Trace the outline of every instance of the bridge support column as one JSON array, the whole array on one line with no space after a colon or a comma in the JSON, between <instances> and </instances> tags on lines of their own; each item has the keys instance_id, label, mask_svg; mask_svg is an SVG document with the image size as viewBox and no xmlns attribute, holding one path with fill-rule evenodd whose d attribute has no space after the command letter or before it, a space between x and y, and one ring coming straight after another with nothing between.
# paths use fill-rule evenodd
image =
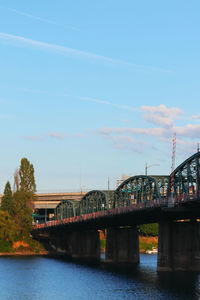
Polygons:
<instances>
[{"instance_id":1,"label":"bridge support column","mask_svg":"<svg viewBox=\"0 0 200 300\"><path fill-rule=\"evenodd\" d=\"M61 231L54 232L44 237L37 236L38 241L39 239L43 242L48 246L48 251L53 254L67 255L68 256L75 259L91 261L100 261L100 241L99 234L98 230L78 231L71 231L59 230Z\"/></svg>"},{"instance_id":2,"label":"bridge support column","mask_svg":"<svg viewBox=\"0 0 200 300\"><path fill-rule=\"evenodd\" d=\"M96 261L100 260L100 241L99 234L98 230L90 230L86 231L75 231L71 233L71 244L72 250L71 251L72 258L81 259L89 261Z\"/></svg>"},{"instance_id":3,"label":"bridge support column","mask_svg":"<svg viewBox=\"0 0 200 300\"><path fill-rule=\"evenodd\" d=\"M116 264L120 263L123 264L134 264L139 263L139 245L138 230L135 226L130 228L111 228L107 229L106 238L106 261L107 263Z\"/></svg>"},{"instance_id":4,"label":"bridge support column","mask_svg":"<svg viewBox=\"0 0 200 300\"><path fill-rule=\"evenodd\" d=\"M157 271L174 271L178 270L183 271L200 271L200 222L163 222L159 224L159 239L158 252Z\"/></svg>"},{"instance_id":5,"label":"bridge support column","mask_svg":"<svg viewBox=\"0 0 200 300\"><path fill-rule=\"evenodd\" d=\"M63 230L62 232L61 230L59 231L54 233L50 235L50 241L49 243L54 253L61 254L71 256L72 249L71 248L71 232Z\"/></svg>"}]
</instances>

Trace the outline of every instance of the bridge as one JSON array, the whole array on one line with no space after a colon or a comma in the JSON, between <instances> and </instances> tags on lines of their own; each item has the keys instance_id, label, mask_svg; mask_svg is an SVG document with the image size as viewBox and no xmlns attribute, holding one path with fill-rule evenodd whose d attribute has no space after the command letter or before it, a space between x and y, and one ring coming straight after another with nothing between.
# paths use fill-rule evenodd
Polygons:
<instances>
[{"instance_id":1,"label":"bridge","mask_svg":"<svg viewBox=\"0 0 200 300\"><path fill-rule=\"evenodd\" d=\"M99 230L102 229L106 231L106 262L113 264L126 264L131 265L139 262L139 252L138 225L157 222L159 226L158 258L157 267L158 271L181 270L200 270L200 197L199 193L200 177L200 152L197 152L186 160L176 168L174 172L168 176L149 176L139 175L131 177L123 182L114 192L107 193L102 191L95 190L87 193L81 199L75 203L69 200L64 200L57 205L55 212L55 220L34 226L33 232L33 236L47 245L57 253L61 253L76 258L94 260L99 260L100 256L100 251Z\"/></svg>"}]
</instances>

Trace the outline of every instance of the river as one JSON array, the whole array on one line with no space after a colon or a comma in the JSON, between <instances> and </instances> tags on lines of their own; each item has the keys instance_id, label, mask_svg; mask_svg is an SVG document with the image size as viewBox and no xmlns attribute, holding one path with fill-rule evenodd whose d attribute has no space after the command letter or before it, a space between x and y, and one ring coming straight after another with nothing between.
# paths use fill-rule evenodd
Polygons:
<instances>
[{"instance_id":1,"label":"river","mask_svg":"<svg viewBox=\"0 0 200 300\"><path fill-rule=\"evenodd\" d=\"M160 299L165 300L177 299L181 300L200 299L200 273L190 272L192 273L184 272L156 273L156 267L157 255L141 255L141 261L139 266L130 272L110 269L104 267L90 266L83 264L73 263L63 259L36 256L32 257L0 257L0 300L90 300L135 299L148 300L150 299L155 300Z\"/></svg>"}]
</instances>

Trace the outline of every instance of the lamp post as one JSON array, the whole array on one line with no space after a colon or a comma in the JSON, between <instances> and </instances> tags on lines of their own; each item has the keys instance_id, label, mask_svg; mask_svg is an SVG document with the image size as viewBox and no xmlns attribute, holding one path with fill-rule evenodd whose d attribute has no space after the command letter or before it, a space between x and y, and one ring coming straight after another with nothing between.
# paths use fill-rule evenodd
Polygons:
<instances>
[{"instance_id":1,"label":"lamp post","mask_svg":"<svg viewBox=\"0 0 200 300\"><path fill-rule=\"evenodd\" d=\"M160 164L157 164L147 165L147 162L145 165L145 176L147 176L147 169L153 166L160 166Z\"/></svg>"}]
</instances>

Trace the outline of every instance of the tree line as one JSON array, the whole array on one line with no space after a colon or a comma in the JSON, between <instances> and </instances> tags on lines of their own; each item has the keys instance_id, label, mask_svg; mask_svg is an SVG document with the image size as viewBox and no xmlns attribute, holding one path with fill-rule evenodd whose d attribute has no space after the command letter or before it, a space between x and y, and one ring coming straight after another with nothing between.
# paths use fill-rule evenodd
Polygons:
<instances>
[{"instance_id":1,"label":"tree line","mask_svg":"<svg viewBox=\"0 0 200 300\"><path fill-rule=\"evenodd\" d=\"M0 214L0 251L2 251L1 247L6 250L11 247L13 242L18 240L27 239L30 237L30 233L32 229L32 222L33 204L35 197L36 190L36 186L34 174L34 168L27 158L22 158L20 166L15 172L14 177L14 191L12 191L10 182L8 181L5 186L4 193L1 201Z\"/></svg>"}]
</instances>

